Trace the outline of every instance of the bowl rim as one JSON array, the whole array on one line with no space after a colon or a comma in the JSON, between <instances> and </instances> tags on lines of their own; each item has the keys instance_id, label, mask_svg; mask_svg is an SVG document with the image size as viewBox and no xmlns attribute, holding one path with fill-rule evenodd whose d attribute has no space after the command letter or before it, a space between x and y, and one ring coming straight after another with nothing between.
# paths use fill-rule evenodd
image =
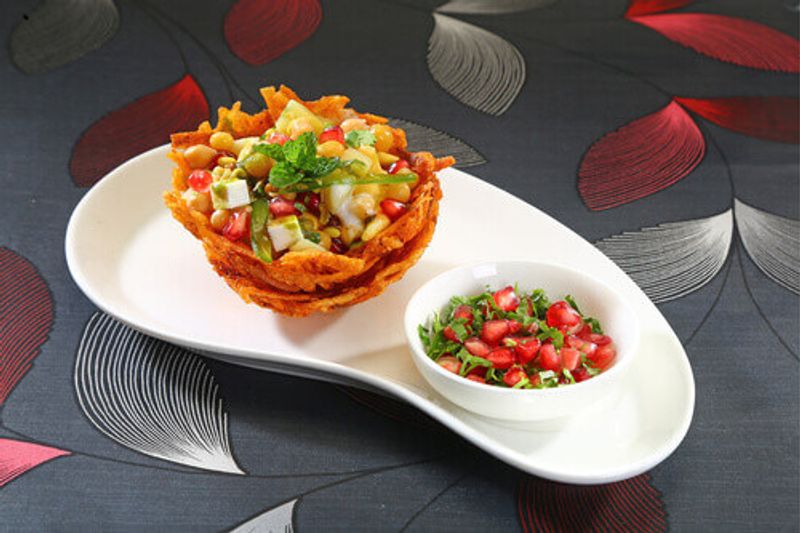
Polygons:
<instances>
[{"instance_id":1,"label":"bowl rim","mask_svg":"<svg viewBox=\"0 0 800 533\"><path fill-rule=\"evenodd\" d=\"M448 269L429 279L414 292L406 304L404 315L404 331L413 356L417 360L424 360L424 364L453 383L470 388L481 393L508 395L524 393L533 393L546 396L563 395L567 391L583 386L580 390L586 390L590 384L595 387L607 382L625 370L632 362L640 341L641 323L631 307L618 291L593 276L560 263L544 261L524 260L486 260L467 263ZM628 315L633 318L633 335L630 349L626 350L626 356L620 359L609 369L588 380L566 386L541 389L515 389L483 384L467 379L463 376L457 375L444 369L430 358L421 345L417 328L420 324L412 324L409 315L411 304L417 300L431 284L456 272L499 263L543 266L552 267L565 271L570 275L586 278L592 283L615 295L620 302L627 308ZM430 385L436 389L435 385Z\"/></svg>"}]
</instances>

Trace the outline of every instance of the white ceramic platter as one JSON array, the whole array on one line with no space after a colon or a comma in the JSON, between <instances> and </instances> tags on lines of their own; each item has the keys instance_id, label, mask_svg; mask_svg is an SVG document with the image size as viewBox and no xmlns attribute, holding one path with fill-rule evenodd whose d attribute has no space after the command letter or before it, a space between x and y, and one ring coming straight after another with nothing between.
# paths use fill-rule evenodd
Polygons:
<instances>
[{"instance_id":1,"label":"white ceramic platter","mask_svg":"<svg viewBox=\"0 0 800 533\"><path fill-rule=\"evenodd\" d=\"M293 320L242 302L209 267L200 243L171 218L160 197L170 184L171 163L166 157L167 147L160 147L134 158L109 174L89 191L75 209L67 229L66 256L71 274L84 293L100 308L146 334L223 359L254 367L357 385L384 392L407 401L489 453L522 470L557 481L581 484L606 483L634 476L660 463L676 449L688 430L694 407L694 383L689 362L679 341L656 307L624 272L581 237L532 206L495 187L456 169L448 169L440 174L444 194L436 236L418 264L380 296L362 304L328 315ZM423 282L442 271L464 263L499 259L544 260L575 267L606 282L627 298L641 319L641 342L637 356L616 396L572 418L551 423L502 423L472 414L445 400L427 386L412 363L403 332L403 314L406 302Z\"/></svg>"}]
</instances>

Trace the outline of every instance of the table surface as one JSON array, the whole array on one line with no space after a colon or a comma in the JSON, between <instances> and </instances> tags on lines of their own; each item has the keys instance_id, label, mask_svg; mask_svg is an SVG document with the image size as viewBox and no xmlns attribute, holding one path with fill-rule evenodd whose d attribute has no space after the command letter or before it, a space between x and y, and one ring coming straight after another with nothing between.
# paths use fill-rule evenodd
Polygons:
<instances>
[{"instance_id":1,"label":"table surface","mask_svg":"<svg viewBox=\"0 0 800 533\"><path fill-rule=\"evenodd\" d=\"M798 239L798 22L796 1L609 0L397 1L242 0L221 2L106 0L67 3L17 0L0 4L0 34L7 45L0 64L0 530L231 530L250 521L242 530L582 530L797 531L799 520ZM192 128L218 106L240 99L248 111L259 109L257 87L285 83L307 98L336 93L350 95L355 107L413 123L412 132L456 154L467 171L522 198L571 227L617 260L655 300L685 346L695 373L697 396L694 421L683 444L661 466L633 479L605 486L571 487L530 477L490 457L404 404L353 389L223 364L130 333L99 312L77 289L66 268L62 242L69 214L90 186L124 160L167 141L169 132ZM181 396L185 410L210 419L217 433L194 434L146 402L146 392L160 385ZM151 374L125 385L87 363L112 356ZM174 368L192 369L194 382ZM100 334L106 343L87 343Z\"/></svg>"}]
</instances>

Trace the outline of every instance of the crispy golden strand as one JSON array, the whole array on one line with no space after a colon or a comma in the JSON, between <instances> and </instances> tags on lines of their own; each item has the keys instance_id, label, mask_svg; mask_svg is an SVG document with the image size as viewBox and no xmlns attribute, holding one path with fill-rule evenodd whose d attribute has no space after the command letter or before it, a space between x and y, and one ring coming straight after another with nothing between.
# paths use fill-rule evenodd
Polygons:
<instances>
[{"instance_id":1,"label":"crispy golden strand","mask_svg":"<svg viewBox=\"0 0 800 533\"><path fill-rule=\"evenodd\" d=\"M390 152L410 160L412 170L420 177L408 205L408 211L372 240L346 254L313 251L289 252L271 263L260 261L246 244L230 241L213 229L207 216L187 207L180 194L187 189L186 179L191 172L181 150L196 144L207 144L212 133L226 130L236 138L259 135L272 126L290 100L296 100L318 115L338 122L345 118L361 117L369 124L386 123L386 118L375 115L359 113L345 107L350 100L343 96L326 96L314 101L304 102L289 88L282 86L278 91L271 86L260 90L268 109L253 115L242 112L238 101L231 109L219 108L216 128L205 122L194 132L177 133L171 136L173 150L169 156L177 164L172 177L173 190L164 193L164 200L175 218L202 243L209 261L215 270L244 300L289 316L306 316L315 312L325 312L362 302L383 292L388 285L400 279L419 258L431 239L435 228L441 191L435 172L455 163L453 157L437 158L426 152L408 154L405 131L393 129L395 143Z\"/></svg>"}]
</instances>

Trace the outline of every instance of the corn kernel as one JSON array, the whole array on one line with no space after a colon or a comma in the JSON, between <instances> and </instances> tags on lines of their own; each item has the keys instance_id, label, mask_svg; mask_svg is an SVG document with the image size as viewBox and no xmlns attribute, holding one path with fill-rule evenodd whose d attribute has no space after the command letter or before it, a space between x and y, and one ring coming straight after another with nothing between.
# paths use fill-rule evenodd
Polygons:
<instances>
[{"instance_id":1,"label":"corn kernel","mask_svg":"<svg viewBox=\"0 0 800 533\"><path fill-rule=\"evenodd\" d=\"M376 150L373 146L362 145L358 149L358 151L370 158L371 164L369 168L369 172L375 174L382 173L383 171L379 162Z\"/></svg>"},{"instance_id":2,"label":"corn kernel","mask_svg":"<svg viewBox=\"0 0 800 533\"><path fill-rule=\"evenodd\" d=\"M207 145L198 145L194 145L185 150L184 157L187 163L193 168L206 168L217 154L217 151Z\"/></svg>"},{"instance_id":3,"label":"corn kernel","mask_svg":"<svg viewBox=\"0 0 800 533\"><path fill-rule=\"evenodd\" d=\"M217 164L223 167L232 168L236 163L236 159L232 157L224 156L225 157L221 157L217 160Z\"/></svg>"},{"instance_id":4,"label":"corn kernel","mask_svg":"<svg viewBox=\"0 0 800 533\"><path fill-rule=\"evenodd\" d=\"M399 160L399 157L388 153L379 151L377 154L379 162L383 166L388 166L395 162Z\"/></svg>"},{"instance_id":5,"label":"corn kernel","mask_svg":"<svg viewBox=\"0 0 800 533\"><path fill-rule=\"evenodd\" d=\"M394 136L392 130L389 126L382 124L374 124L371 129L376 138L375 149L381 152L386 152L394 145Z\"/></svg>"},{"instance_id":6,"label":"corn kernel","mask_svg":"<svg viewBox=\"0 0 800 533\"><path fill-rule=\"evenodd\" d=\"M227 223L230 217L230 214L228 210L216 210L211 214L210 221L213 228L217 230L222 230Z\"/></svg>"},{"instance_id":7,"label":"corn kernel","mask_svg":"<svg viewBox=\"0 0 800 533\"><path fill-rule=\"evenodd\" d=\"M210 146L217 150L233 151L234 141L233 137L230 133L221 131L213 133L209 140Z\"/></svg>"},{"instance_id":8,"label":"corn kernel","mask_svg":"<svg viewBox=\"0 0 800 533\"><path fill-rule=\"evenodd\" d=\"M331 226L323 229L322 232L328 235L332 238L338 238L341 236L341 232L338 228Z\"/></svg>"},{"instance_id":9,"label":"corn kernel","mask_svg":"<svg viewBox=\"0 0 800 533\"><path fill-rule=\"evenodd\" d=\"M307 212L302 214L299 218L299 222L302 228L307 231L316 231L319 227L319 221L316 216Z\"/></svg>"},{"instance_id":10,"label":"corn kernel","mask_svg":"<svg viewBox=\"0 0 800 533\"><path fill-rule=\"evenodd\" d=\"M372 239L389 226L391 222L387 216L383 214L379 214L371 221L367 224L361 237L362 241L366 242Z\"/></svg>"},{"instance_id":11,"label":"corn kernel","mask_svg":"<svg viewBox=\"0 0 800 533\"><path fill-rule=\"evenodd\" d=\"M352 193L354 196L360 194L367 194L373 197L373 200L380 201L382 194L381 185L377 184L362 184L354 186Z\"/></svg>"},{"instance_id":12,"label":"corn kernel","mask_svg":"<svg viewBox=\"0 0 800 533\"><path fill-rule=\"evenodd\" d=\"M386 197L395 200L402 202L406 202L410 199L411 191L409 185L406 183L397 183L393 184L386 184L384 191Z\"/></svg>"},{"instance_id":13,"label":"corn kernel","mask_svg":"<svg viewBox=\"0 0 800 533\"><path fill-rule=\"evenodd\" d=\"M363 231L363 227L351 226L344 226L341 231L341 239L344 244L349 246L351 244L361 235Z\"/></svg>"},{"instance_id":14,"label":"corn kernel","mask_svg":"<svg viewBox=\"0 0 800 533\"><path fill-rule=\"evenodd\" d=\"M317 155L321 157L341 157L345 149L343 145L337 141L327 141L317 146Z\"/></svg>"}]
</instances>

